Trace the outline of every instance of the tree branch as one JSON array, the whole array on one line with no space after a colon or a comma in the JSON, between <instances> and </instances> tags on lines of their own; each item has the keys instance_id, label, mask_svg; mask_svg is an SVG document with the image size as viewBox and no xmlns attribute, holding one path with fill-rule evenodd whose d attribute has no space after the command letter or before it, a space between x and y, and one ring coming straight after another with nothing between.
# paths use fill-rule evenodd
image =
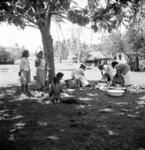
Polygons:
<instances>
[{"instance_id":1,"label":"tree branch","mask_svg":"<svg viewBox=\"0 0 145 150\"><path fill-rule=\"evenodd\" d=\"M33 25L28 23L28 25L26 22L26 26L36 28L34 29L39 29L38 26Z\"/></svg>"}]
</instances>

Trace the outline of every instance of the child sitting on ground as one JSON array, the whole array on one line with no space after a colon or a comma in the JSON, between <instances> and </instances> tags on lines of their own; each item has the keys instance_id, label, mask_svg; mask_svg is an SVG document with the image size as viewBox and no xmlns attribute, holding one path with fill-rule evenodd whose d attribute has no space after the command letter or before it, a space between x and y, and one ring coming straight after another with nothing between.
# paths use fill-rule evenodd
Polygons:
<instances>
[{"instance_id":1,"label":"child sitting on ground","mask_svg":"<svg viewBox=\"0 0 145 150\"><path fill-rule=\"evenodd\" d=\"M49 96L52 102L56 103L60 103L62 99L61 97L61 93L63 92L62 84L60 82L62 79L64 75L64 74L60 72L58 73L57 74L54 78L53 81L50 86L49 92Z\"/></svg>"},{"instance_id":2,"label":"child sitting on ground","mask_svg":"<svg viewBox=\"0 0 145 150\"><path fill-rule=\"evenodd\" d=\"M120 71L118 70L113 78L112 82L112 86L123 86L121 87L125 86L125 82L123 76L122 76Z\"/></svg>"}]
</instances>

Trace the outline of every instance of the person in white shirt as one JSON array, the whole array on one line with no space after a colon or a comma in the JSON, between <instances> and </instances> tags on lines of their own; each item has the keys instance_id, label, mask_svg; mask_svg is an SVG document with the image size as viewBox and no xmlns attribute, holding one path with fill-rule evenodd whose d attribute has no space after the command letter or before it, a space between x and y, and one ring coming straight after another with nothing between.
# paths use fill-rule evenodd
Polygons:
<instances>
[{"instance_id":1,"label":"person in white shirt","mask_svg":"<svg viewBox=\"0 0 145 150\"><path fill-rule=\"evenodd\" d=\"M71 75L71 76L74 81L74 78L77 82L77 86L80 87L80 86L85 87L90 86L89 82L88 81L85 76L84 71L86 70L86 66L82 64L81 64L79 68L74 70L73 71Z\"/></svg>"},{"instance_id":2,"label":"person in white shirt","mask_svg":"<svg viewBox=\"0 0 145 150\"><path fill-rule=\"evenodd\" d=\"M107 82L111 82L113 78L113 69L111 65L107 64L103 65L101 65L98 67L100 70L102 75L102 79L103 78L107 80Z\"/></svg>"},{"instance_id":3,"label":"person in white shirt","mask_svg":"<svg viewBox=\"0 0 145 150\"><path fill-rule=\"evenodd\" d=\"M29 84L31 80L30 79L30 67L28 59L29 55L29 51L28 50L24 50L22 54L22 56L20 62L20 68L19 75L21 78L21 92L25 93L26 91L26 94L29 94L28 87L28 82Z\"/></svg>"}]
</instances>

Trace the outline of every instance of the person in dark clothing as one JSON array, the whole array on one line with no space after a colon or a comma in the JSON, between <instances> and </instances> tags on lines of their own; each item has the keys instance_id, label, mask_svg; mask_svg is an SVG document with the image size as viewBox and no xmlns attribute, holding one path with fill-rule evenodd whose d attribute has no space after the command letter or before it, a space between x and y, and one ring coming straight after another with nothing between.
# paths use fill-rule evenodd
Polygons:
<instances>
[{"instance_id":1,"label":"person in dark clothing","mask_svg":"<svg viewBox=\"0 0 145 150\"><path fill-rule=\"evenodd\" d=\"M60 72L58 73L57 74L53 79L53 81L50 86L49 92L49 96L51 100L52 101L56 103L57 103L61 102L62 98L61 97L61 93L63 92L63 88L61 82L60 82L62 79L64 75L64 74Z\"/></svg>"}]
</instances>

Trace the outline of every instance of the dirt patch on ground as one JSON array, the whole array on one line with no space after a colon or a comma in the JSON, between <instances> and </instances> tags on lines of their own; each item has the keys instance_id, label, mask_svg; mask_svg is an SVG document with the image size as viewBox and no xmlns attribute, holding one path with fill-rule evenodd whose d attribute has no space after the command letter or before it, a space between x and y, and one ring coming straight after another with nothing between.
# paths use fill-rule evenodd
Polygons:
<instances>
[{"instance_id":1,"label":"dirt patch on ground","mask_svg":"<svg viewBox=\"0 0 145 150\"><path fill-rule=\"evenodd\" d=\"M9 149L14 150L137 150L140 148L145 149L145 112L143 100L145 101L144 97L145 93L135 94L129 93L125 93L124 97L112 97L108 96L105 92L95 89L88 88L76 91L77 97L77 103L68 103L52 104L40 103L36 100L26 99L22 101L15 101L17 96L15 92L17 90L17 86L12 88L5 88L1 89L0 96L0 150L7 150Z\"/></svg>"}]
</instances>

